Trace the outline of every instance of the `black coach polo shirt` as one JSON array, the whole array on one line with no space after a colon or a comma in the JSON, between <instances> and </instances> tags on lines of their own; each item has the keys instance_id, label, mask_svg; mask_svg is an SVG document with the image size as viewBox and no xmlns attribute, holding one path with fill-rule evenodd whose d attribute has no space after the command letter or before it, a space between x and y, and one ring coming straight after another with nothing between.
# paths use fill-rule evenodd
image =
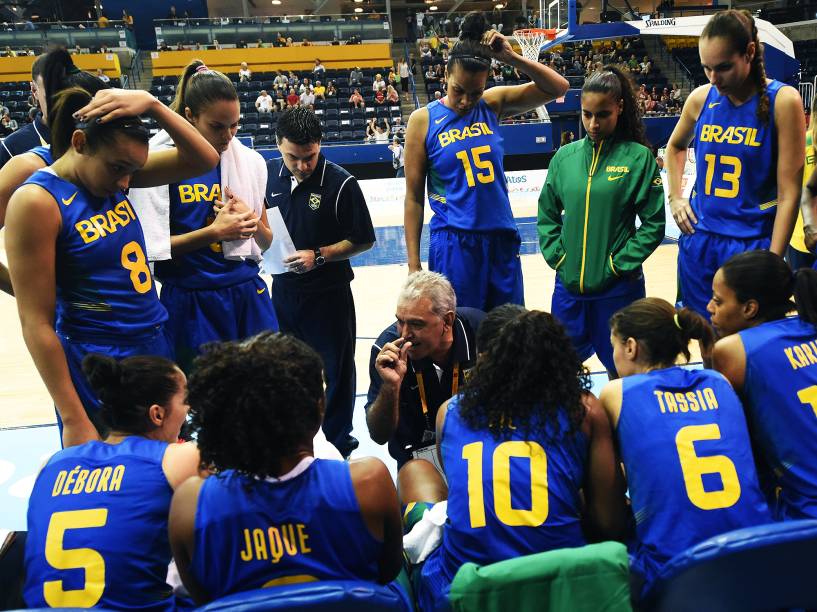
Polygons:
<instances>
[{"instance_id":1,"label":"black coach polo shirt","mask_svg":"<svg viewBox=\"0 0 817 612\"><path fill-rule=\"evenodd\" d=\"M41 114L37 114L35 120L31 123L27 123L4 139L0 148L0 167L6 164L13 156L21 154L39 146L50 144L50 131Z\"/></svg>"},{"instance_id":2,"label":"black coach polo shirt","mask_svg":"<svg viewBox=\"0 0 817 612\"><path fill-rule=\"evenodd\" d=\"M462 389L467 374L475 365L477 356L476 335L478 327L485 315L483 311L473 308L463 307L457 309L453 330L452 357L439 378L433 362L428 358L417 361L408 360L408 368L400 388L398 424L395 433L388 444L389 454L398 461L398 468L411 459L411 449L405 449L409 445L416 447L422 446L423 433L427 429L434 432L438 407L451 397L454 384L454 364L458 365L458 390ZM374 403L382 385L382 380L375 367L375 359L384 345L400 337L396 322L382 332L372 347L369 366L370 384L367 396L366 410ZM428 412L424 414L417 376L418 372L422 375L426 404Z\"/></svg>"},{"instance_id":3,"label":"black coach polo shirt","mask_svg":"<svg viewBox=\"0 0 817 612\"><path fill-rule=\"evenodd\" d=\"M356 179L344 169L328 160L321 153L313 174L301 183L296 180L280 158L268 161L268 177L266 195L267 208L278 207L297 250L310 250L336 243L344 239L356 244L367 244L375 241L375 235L370 215L362 192ZM304 274L289 272L274 276L274 281L305 291L320 291L350 282L354 277L350 261L345 260L327 263Z\"/></svg>"}]
</instances>

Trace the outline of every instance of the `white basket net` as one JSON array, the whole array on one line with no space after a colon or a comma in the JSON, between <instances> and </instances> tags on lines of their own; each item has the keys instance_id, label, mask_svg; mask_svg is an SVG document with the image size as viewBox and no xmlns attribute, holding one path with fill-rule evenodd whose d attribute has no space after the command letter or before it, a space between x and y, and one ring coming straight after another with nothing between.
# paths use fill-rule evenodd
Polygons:
<instances>
[{"instance_id":1,"label":"white basket net","mask_svg":"<svg viewBox=\"0 0 817 612\"><path fill-rule=\"evenodd\" d=\"M514 31L514 37L520 46L523 56L531 61L538 62L540 50L547 40L552 40L555 36L556 32L554 30L536 29L523 29ZM544 105L535 109L538 118L545 121L549 121L549 116Z\"/></svg>"}]
</instances>

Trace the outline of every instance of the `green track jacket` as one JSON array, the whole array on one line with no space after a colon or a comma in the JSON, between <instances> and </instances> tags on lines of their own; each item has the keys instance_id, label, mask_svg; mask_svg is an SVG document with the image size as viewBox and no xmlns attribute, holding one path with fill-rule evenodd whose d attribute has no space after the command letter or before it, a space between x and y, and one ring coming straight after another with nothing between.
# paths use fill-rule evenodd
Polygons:
<instances>
[{"instance_id":1,"label":"green track jacket","mask_svg":"<svg viewBox=\"0 0 817 612\"><path fill-rule=\"evenodd\" d=\"M603 291L618 277L638 271L644 261L663 240L665 229L664 193L658 167L649 148L635 142L610 138L595 144L588 137L559 149L550 164L545 184L540 195L537 226L541 250L548 265L556 270L564 286L574 294L591 294ZM642 223L636 230L635 221L636 214Z\"/></svg>"}]
</instances>

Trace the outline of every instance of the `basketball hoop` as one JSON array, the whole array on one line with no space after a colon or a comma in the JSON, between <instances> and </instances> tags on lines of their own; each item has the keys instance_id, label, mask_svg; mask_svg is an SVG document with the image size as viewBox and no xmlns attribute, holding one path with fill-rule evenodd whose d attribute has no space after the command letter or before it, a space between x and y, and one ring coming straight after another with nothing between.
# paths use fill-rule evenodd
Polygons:
<instances>
[{"instance_id":1,"label":"basketball hoop","mask_svg":"<svg viewBox=\"0 0 817 612\"><path fill-rule=\"evenodd\" d=\"M525 29L515 30L513 34L519 44L524 57L533 61L538 61L539 53L541 48L546 41L553 41L556 37L558 33L558 29L546 29L537 28L533 29Z\"/></svg>"}]
</instances>

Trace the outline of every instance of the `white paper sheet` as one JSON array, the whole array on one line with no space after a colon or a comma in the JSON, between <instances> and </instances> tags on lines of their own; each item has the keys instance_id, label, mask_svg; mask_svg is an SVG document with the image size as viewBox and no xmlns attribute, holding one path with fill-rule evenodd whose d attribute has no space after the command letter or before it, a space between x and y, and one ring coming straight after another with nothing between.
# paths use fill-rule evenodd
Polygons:
<instances>
[{"instance_id":1,"label":"white paper sheet","mask_svg":"<svg viewBox=\"0 0 817 612\"><path fill-rule=\"evenodd\" d=\"M289 272L287 266L283 263L284 259L290 256L296 252L295 247L278 207L274 207L266 210L266 212L269 224L273 237L271 245L263 254L263 272L274 275Z\"/></svg>"}]
</instances>

